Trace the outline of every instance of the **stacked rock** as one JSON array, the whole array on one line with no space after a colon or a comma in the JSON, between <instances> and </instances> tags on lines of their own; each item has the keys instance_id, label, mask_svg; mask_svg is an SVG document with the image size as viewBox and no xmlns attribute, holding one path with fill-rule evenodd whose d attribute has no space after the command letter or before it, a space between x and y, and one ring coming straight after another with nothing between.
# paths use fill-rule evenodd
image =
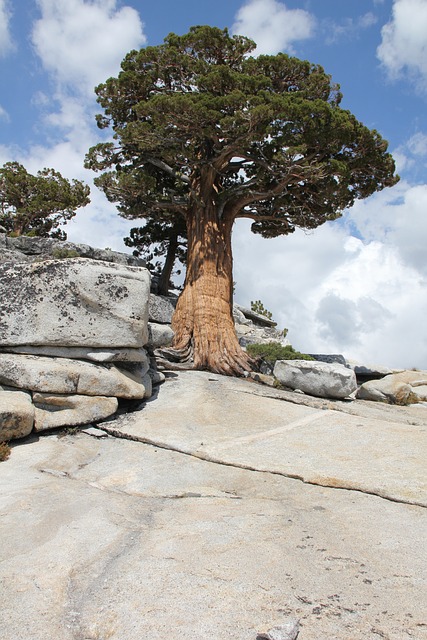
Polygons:
<instances>
[{"instance_id":1,"label":"stacked rock","mask_svg":"<svg viewBox=\"0 0 427 640\"><path fill-rule=\"evenodd\" d=\"M172 331L149 321L150 275L146 269L84 258L67 258L37 262L4 262L0 267L0 441L26 436L33 430L38 431L59 427L86 424L103 419L115 413L119 399L142 400L152 394L152 378L159 382L158 374L150 369L150 350L169 344L173 336Z\"/></svg>"}]
</instances>

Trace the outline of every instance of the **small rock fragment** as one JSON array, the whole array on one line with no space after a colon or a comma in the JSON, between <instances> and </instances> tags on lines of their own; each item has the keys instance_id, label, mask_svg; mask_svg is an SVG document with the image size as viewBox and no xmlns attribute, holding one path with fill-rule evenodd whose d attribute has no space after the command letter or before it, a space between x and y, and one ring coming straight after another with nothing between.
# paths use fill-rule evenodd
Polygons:
<instances>
[{"instance_id":1,"label":"small rock fragment","mask_svg":"<svg viewBox=\"0 0 427 640\"><path fill-rule=\"evenodd\" d=\"M259 633L256 640L295 640L299 634L300 627L298 619L294 618L290 618L288 621L280 625L271 628L265 633Z\"/></svg>"}]
</instances>

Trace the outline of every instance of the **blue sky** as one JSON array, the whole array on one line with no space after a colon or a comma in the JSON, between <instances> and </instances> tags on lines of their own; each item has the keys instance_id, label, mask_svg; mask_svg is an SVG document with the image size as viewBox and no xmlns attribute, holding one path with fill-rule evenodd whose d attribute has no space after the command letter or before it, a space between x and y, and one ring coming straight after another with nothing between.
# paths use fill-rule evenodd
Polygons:
<instances>
[{"instance_id":1,"label":"blue sky","mask_svg":"<svg viewBox=\"0 0 427 640\"><path fill-rule=\"evenodd\" d=\"M308 234L302 232L269 241L253 235L244 221L235 226L234 241L236 300L245 306L260 298L282 328L287 326L292 344L303 351L344 353L347 357L391 366L427 368L427 8L427 0L229 0L203 1L87 0L0 0L0 164L13 159L23 163L30 172L51 166L70 178L80 178L91 184L92 174L83 168L84 153L101 138L93 117L98 112L93 86L118 73L120 62L129 50L160 43L169 32L185 33L192 24L214 24L251 37L259 44L256 53L286 52L322 65L343 90L343 106L349 109L365 124L385 136L396 159L401 183L357 204L339 220ZM132 223L120 219L96 187L92 187L91 202L66 228L70 240L125 250L122 240Z\"/></svg>"}]
</instances>

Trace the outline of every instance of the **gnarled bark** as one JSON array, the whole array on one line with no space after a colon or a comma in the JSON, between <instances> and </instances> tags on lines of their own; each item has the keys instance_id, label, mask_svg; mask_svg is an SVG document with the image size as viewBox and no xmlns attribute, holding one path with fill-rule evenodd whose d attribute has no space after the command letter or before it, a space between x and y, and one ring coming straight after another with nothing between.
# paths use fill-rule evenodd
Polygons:
<instances>
[{"instance_id":1,"label":"gnarled bark","mask_svg":"<svg viewBox=\"0 0 427 640\"><path fill-rule=\"evenodd\" d=\"M192 355L194 369L205 369L228 375L240 375L251 370L252 361L239 344L235 331L232 313L232 260L231 237L233 220L229 218L219 220L216 207L213 203L204 207L195 207L187 215L188 250L186 280L172 320L172 327L175 332L174 351L181 354L183 360L189 360Z\"/></svg>"}]
</instances>

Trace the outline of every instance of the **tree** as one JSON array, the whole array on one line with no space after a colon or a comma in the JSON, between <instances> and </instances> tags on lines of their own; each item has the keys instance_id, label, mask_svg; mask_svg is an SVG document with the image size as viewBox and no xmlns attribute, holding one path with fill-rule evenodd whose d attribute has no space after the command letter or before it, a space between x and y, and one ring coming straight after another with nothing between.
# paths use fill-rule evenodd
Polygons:
<instances>
[{"instance_id":1,"label":"tree","mask_svg":"<svg viewBox=\"0 0 427 640\"><path fill-rule=\"evenodd\" d=\"M89 203L90 188L82 182L77 180L69 181L58 172L53 169L46 168L38 172L36 176L28 173L24 166L16 162L7 162L0 170L0 225L5 228L7 234L16 236L25 235L31 235L45 237L53 237L65 240L67 236L59 227L65 224L75 216L77 209Z\"/></svg>"},{"instance_id":2,"label":"tree","mask_svg":"<svg viewBox=\"0 0 427 640\"><path fill-rule=\"evenodd\" d=\"M115 141L98 144L87 153L86 167L103 172L95 181L110 201L117 202L120 215L127 218L186 220L188 244L186 280L174 314L175 348L185 360L192 357L195 367L232 375L251 369L250 357L239 347L232 318L232 262L231 235L234 222L241 217L253 220L252 231L268 238L291 233L298 227L311 230L324 222L338 218L356 200L395 183L394 162L381 135L364 127L350 112L340 108L340 90L320 66L285 55L249 57L256 44L243 36L230 36L228 31L201 25L182 36L169 34L162 45L131 51L122 62L120 74L95 88L103 113L96 117L99 128L113 128Z\"/></svg>"},{"instance_id":3,"label":"tree","mask_svg":"<svg viewBox=\"0 0 427 640\"><path fill-rule=\"evenodd\" d=\"M184 219L180 218L173 222L160 222L152 218L142 227L131 228L129 237L123 238L127 247L136 247L132 254L145 259L147 267L152 273L158 276L157 294L167 295L171 284L171 279L175 263L177 259L184 265L186 261L186 229ZM156 258L160 258L164 255L164 263L159 260L153 262ZM181 271L177 271L178 276Z\"/></svg>"},{"instance_id":4,"label":"tree","mask_svg":"<svg viewBox=\"0 0 427 640\"><path fill-rule=\"evenodd\" d=\"M251 310L258 314L262 315L271 320L272 320L272 312L271 312L265 308L263 304L260 300L255 300L257 301L251 301Z\"/></svg>"}]
</instances>

